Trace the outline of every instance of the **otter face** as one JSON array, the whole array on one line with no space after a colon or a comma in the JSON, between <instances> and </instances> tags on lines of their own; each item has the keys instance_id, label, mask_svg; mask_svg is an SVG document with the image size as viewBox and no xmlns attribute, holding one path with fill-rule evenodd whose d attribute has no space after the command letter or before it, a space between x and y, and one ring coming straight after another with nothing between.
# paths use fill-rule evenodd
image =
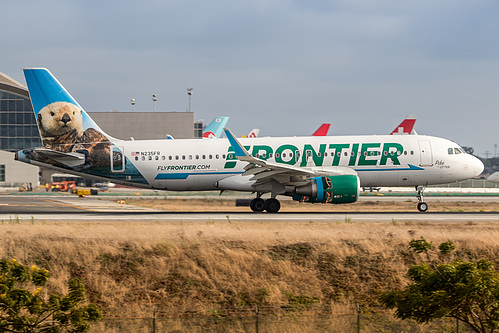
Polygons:
<instances>
[{"instance_id":1,"label":"otter face","mask_svg":"<svg viewBox=\"0 0 499 333\"><path fill-rule=\"evenodd\" d=\"M82 111L74 104L66 102L56 102L48 105L39 111L37 118L40 131L43 137L57 137L73 130L76 130L80 135L84 132L82 117Z\"/></svg>"}]
</instances>

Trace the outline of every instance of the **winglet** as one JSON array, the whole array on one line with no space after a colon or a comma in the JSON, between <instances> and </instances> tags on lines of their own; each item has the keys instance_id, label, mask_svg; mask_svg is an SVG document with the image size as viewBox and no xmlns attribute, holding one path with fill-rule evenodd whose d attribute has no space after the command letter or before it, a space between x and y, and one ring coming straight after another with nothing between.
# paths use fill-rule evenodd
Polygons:
<instances>
[{"instance_id":1,"label":"winglet","mask_svg":"<svg viewBox=\"0 0 499 333\"><path fill-rule=\"evenodd\" d=\"M296 172L300 172L301 174L312 175L317 174L313 171L286 165L279 165L268 163L264 160L258 158L252 157L249 153L244 147L236 138L230 130L224 127L224 132L231 145L238 160L249 163L249 165L245 167L246 171L256 166L266 167L266 168L270 167L276 169Z\"/></svg>"},{"instance_id":2,"label":"winglet","mask_svg":"<svg viewBox=\"0 0 499 333\"><path fill-rule=\"evenodd\" d=\"M241 144L236 138L230 130L226 128L224 128L224 132L230 143L235 153L237 158L244 157L251 157L251 156L248 152Z\"/></svg>"}]
</instances>

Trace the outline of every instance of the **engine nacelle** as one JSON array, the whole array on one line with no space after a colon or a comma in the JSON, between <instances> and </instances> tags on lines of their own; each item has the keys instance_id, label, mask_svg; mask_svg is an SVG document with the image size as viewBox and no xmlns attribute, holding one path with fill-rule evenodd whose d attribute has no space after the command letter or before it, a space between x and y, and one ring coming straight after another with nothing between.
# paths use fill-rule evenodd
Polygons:
<instances>
[{"instance_id":1,"label":"engine nacelle","mask_svg":"<svg viewBox=\"0 0 499 333\"><path fill-rule=\"evenodd\" d=\"M357 202L360 190L360 183L357 175L338 175L336 176L324 176L311 178L309 183L305 185L295 187L294 192L293 199L301 202L322 203L329 203L340 204Z\"/></svg>"}]
</instances>

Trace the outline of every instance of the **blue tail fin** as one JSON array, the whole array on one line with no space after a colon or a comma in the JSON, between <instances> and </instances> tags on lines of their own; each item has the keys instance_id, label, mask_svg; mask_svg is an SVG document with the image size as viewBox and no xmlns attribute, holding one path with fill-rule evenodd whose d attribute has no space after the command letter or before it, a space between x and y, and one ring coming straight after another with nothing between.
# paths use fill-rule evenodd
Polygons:
<instances>
[{"instance_id":1,"label":"blue tail fin","mask_svg":"<svg viewBox=\"0 0 499 333\"><path fill-rule=\"evenodd\" d=\"M229 117L216 117L203 131L203 138L220 138L221 135L224 127L225 127L229 119Z\"/></svg>"},{"instance_id":2,"label":"blue tail fin","mask_svg":"<svg viewBox=\"0 0 499 333\"><path fill-rule=\"evenodd\" d=\"M103 132L100 128L90 117L53 75L50 71L44 68L23 69L33 108L44 146L50 148L56 145L75 143L84 143L90 140L95 140L96 136L104 137L108 140L112 138Z\"/></svg>"}]
</instances>

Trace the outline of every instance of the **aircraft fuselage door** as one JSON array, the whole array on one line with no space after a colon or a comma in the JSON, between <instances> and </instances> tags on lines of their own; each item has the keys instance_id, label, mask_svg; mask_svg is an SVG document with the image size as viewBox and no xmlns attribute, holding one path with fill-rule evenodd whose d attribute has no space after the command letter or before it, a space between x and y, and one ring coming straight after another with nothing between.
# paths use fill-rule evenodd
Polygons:
<instances>
[{"instance_id":1,"label":"aircraft fuselage door","mask_svg":"<svg viewBox=\"0 0 499 333\"><path fill-rule=\"evenodd\" d=\"M111 171L114 172L123 172L125 171L125 167L124 152L123 147L119 146L111 146L111 157L110 155L111 163Z\"/></svg>"},{"instance_id":2,"label":"aircraft fuselage door","mask_svg":"<svg viewBox=\"0 0 499 333\"><path fill-rule=\"evenodd\" d=\"M433 159L430 141L426 140L421 140L420 142L419 140L420 160L420 166L432 166L433 164Z\"/></svg>"}]
</instances>

